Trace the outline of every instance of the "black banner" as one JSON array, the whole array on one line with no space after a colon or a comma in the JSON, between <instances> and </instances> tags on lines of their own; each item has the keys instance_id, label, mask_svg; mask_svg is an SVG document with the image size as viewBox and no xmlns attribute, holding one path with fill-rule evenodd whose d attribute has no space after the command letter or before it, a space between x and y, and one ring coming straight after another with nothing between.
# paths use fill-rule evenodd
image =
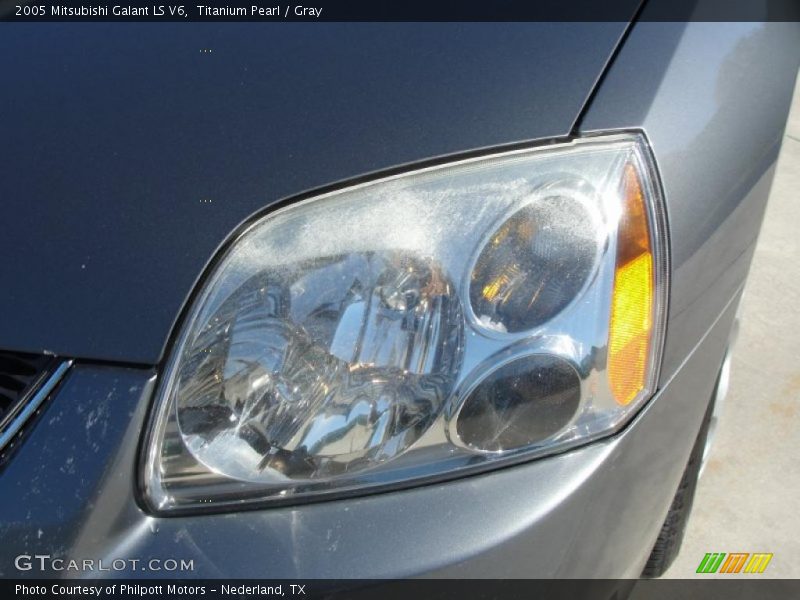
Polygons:
<instances>
[{"instance_id":1,"label":"black banner","mask_svg":"<svg viewBox=\"0 0 800 600\"><path fill-rule=\"evenodd\" d=\"M94 598L103 600L162 599L203 598L214 600L232 597L265 600L272 598L284 598L296 600L365 600L373 598L396 600L411 598L415 600L534 600L538 599L561 600L597 599L602 600L700 599L707 600L784 599L800 597L800 580L782 580L760 579L758 575L739 575L728 579L656 580L405 580L392 581L320 580L33 580L4 580L0 586L3 597L51 600L70 598Z\"/></svg>"},{"instance_id":2,"label":"black banner","mask_svg":"<svg viewBox=\"0 0 800 600\"><path fill-rule=\"evenodd\" d=\"M40 1L0 0L0 20L14 22L94 22L117 21L152 22L210 22L243 21L262 22L313 21L389 21L400 22L490 21L629 21L643 3L640 20L663 21L800 21L800 3L795 0L643 0L495 0L491 1L469 0L438 2L431 0L405 0L401 2L381 2L373 0L311 0L306 4L264 0L209 2L202 0L186 4L176 0L171 4L136 0L96 1L50 0Z\"/></svg>"}]
</instances>

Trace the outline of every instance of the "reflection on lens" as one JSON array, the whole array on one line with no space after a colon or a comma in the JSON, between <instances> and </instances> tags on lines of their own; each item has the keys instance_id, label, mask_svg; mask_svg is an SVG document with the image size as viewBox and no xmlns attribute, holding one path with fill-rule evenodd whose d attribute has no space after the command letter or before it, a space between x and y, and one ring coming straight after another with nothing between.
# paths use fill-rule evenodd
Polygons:
<instances>
[{"instance_id":1,"label":"reflection on lens","mask_svg":"<svg viewBox=\"0 0 800 600\"><path fill-rule=\"evenodd\" d=\"M360 253L317 260L257 275L231 294L185 352L177 389L177 420L186 445L196 458L213 470L238 479L255 480L318 478L367 468L399 454L420 438L440 412L460 366L463 334L462 310L451 284L434 262L402 253Z\"/></svg>"},{"instance_id":2,"label":"reflection on lens","mask_svg":"<svg viewBox=\"0 0 800 600\"><path fill-rule=\"evenodd\" d=\"M545 323L556 315L574 299L593 271L598 244L592 216L582 203L573 198L562 196L550 196L536 201L515 213L493 233L481 252L471 275L470 300L473 312L480 323L488 329L504 332L521 332Z\"/></svg>"},{"instance_id":3,"label":"reflection on lens","mask_svg":"<svg viewBox=\"0 0 800 600\"><path fill-rule=\"evenodd\" d=\"M455 424L457 436L463 445L479 451L496 452L524 448L553 436L570 423L578 408L580 401L580 382L577 372L567 361L554 356L540 354L518 358L490 373L469 395L463 403Z\"/></svg>"}]
</instances>

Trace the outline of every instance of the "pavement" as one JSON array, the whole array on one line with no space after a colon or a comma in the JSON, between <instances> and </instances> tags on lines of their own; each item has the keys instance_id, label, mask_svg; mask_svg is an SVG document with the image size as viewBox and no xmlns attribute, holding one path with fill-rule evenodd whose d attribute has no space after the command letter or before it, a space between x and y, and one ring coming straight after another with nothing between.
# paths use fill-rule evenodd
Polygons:
<instances>
[{"instance_id":1,"label":"pavement","mask_svg":"<svg viewBox=\"0 0 800 600\"><path fill-rule=\"evenodd\" d=\"M800 377L800 175L800 83L798 79L766 214L741 306L741 329L733 355L730 389L707 467L699 483L693 511L680 553L665 578L711 577L695 573L706 552L768 552L774 555L765 572L758 577L800 578Z\"/></svg>"}]
</instances>

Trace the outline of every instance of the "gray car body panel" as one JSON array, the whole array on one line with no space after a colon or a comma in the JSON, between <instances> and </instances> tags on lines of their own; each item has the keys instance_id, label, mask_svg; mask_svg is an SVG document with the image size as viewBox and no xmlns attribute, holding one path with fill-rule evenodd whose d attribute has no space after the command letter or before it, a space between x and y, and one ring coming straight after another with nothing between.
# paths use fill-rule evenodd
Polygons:
<instances>
[{"instance_id":1,"label":"gray car body panel","mask_svg":"<svg viewBox=\"0 0 800 600\"><path fill-rule=\"evenodd\" d=\"M394 492L295 506L219 514L157 518L147 515L136 502L137 448L152 390L153 371L91 366L74 366L21 450L2 475L0 503L2 538L21 542L0 547L0 573L4 576L77 576L76 572L15 571L14 560L18 554L44 554L79 560L90 558L110 566L115 558L194 560L193 576L209 578L393 578L413 576L459 577L636 577L661 525L696 433L685 423L698 422L706 408L700 398L711 395L718 358L724 350L735 307L731 306L671 381L626 430L615 437L560 455L482 475ZM128 567L122 571L84 572L82 576L185 577L187 572L144 572ZM70 435L52 436L54 426Z\"/></svg>"},{"instance_id":2,"label":"gray car body panel","mask_svg":"<svg viewBox=\"0 0 800 600\"><path fill-rule=\"evenodd\" d=\"M444 23L195 23L191 24L71 23L5 25L0 40L7 93L0 102L6 116L0 123L0 138L7 151L0 164L0 223L8 223L0 237L0 255L20 258L0 263L0 281L13 282L0 297L0 348L147 364L158 363L176 317L207 262L236 226L255 212L306 191L403 164L481 148L569 134L627 23Z\"/></svg>"},{"instance_id":3,"label":"gray car body panel","mask_svg":"<svg viewBox=\"0 0 800 600\"><path fill-rule=\"evenodd\" d=\"M800 23L666 23L640 22L633 28L620 55L611 67L581 125L582 132L620 128L640 128L645 130L658 161L667 205L672 246L672 276L668 328L661 375L662 382L668 379L745 279L753 254L772 179L772 168L779 151L800 58Z\"/></svg>"},{"instance_id":4,"label":"gray car body panel","mask_svg":"<svg viewBox=\"0 0 800 600\"><path fill-rule=\"evenodd\" d=\"M0 535L22 542L0 547L0 573L6 576L76 575L72 573L17 572L13 567L14 556L23 552L82 558L181 558L194 560L194 575L204 577L353 578L423 576L452 577L636 577L640 572L665 516L705 412L726 345L764 207L791 86L762 73L771 69L791 81L798 52L789 24L768 24L754 49L746 42L761 29L718 24L719 50L701 53L696 36L712 33L707 24L636 24L581 123L584 133L613 129L644 129L652 144L668 203L673 260L672 291L666 353L659 392L621 433L583 448L482 475L363 497L224 514L156 518L146 513L137 501L138 446L152 399L155 370L81 365L74 367L0 477ZM720 99L718 89L735 98L752 94L753 81L765 84L758 101ZM123 571L112 576L178 576L182 574ZM708 107L698 116L691 108ZM724 68L727 59L739 68Z\"/></svg>"}]
</instances>

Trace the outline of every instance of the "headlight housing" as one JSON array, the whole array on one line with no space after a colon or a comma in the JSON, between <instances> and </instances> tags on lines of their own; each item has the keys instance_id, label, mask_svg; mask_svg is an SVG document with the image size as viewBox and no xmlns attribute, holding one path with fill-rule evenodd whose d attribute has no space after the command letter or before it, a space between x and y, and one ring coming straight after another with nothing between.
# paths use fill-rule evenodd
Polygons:
<instances>
[{"instance_id":1,"label":"headlight housing","mask_svg":"<svg viewBox=\"0 0 800 600\"><path fill-rule=\"evenodd\" d=\"M654 391L662 343L666 297L667 252L663 207L643 136L615 134L473 159L416 171L336 191L287 206L254 221L223 253L189 310L160 383L145 456L144 482L147 500L155 510L229 506L253 502L281 502L375 489L470 472L565 449L618 430Z\"/></svg>"}]
</instances>

